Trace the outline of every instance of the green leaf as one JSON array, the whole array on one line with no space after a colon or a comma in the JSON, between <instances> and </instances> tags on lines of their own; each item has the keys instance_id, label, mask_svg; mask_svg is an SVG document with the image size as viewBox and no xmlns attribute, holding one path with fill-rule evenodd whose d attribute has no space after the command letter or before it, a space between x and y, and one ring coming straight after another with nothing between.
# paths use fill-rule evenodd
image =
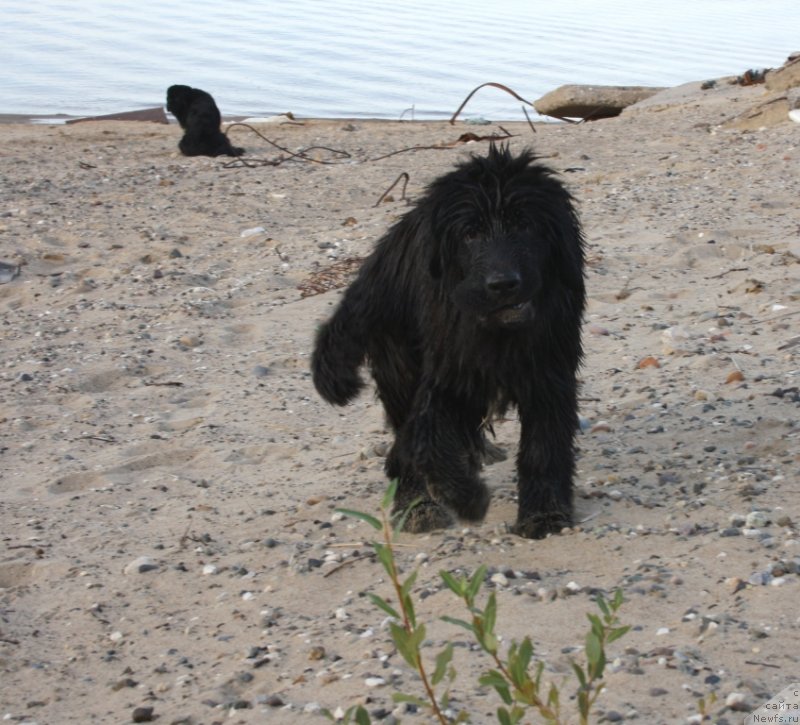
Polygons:
<instances>
[{"instance_id":1,"label":"green leaf","mask_svg":"<svg viewBox=\"0 0 800 725\"><path fill-rule=\"evenodd\" d=\"M603 637L604 627L603 623L598 616L590 613L587 616L587 617L591 623L591 628L593 633L598 639L602 640Z\"/></svg>"},{"instance_id":2,"label":"green leaf","mask_svg":"<svg viewBox=\"0 0 800 725\"><path fill-rule=\"evenodd\" d=\"M431 679L431 681L434 686L440 683L444 678L447 673L449 663L452 659L454 651L453 643L450 643L440 652L435 661L435 669Z\"/></svg>"},{"instance_id":3,"label":"green leaf","mask_svg":"<svg viewBox=\"0 0 800 725\"><path fill-rule=\"evenodd\" d=\"M502 725L513 725L511 717L508 711L505 708L501 707L497 709L497 716L498 722Z\"/></svg>"},{"instance_id":4,"label":"green leaf","mask_svg":"<svg viewBox=\"0 0 800 725\"><path fill-rule=\"evenodd\" d=\"M390 508L394 502L399 481L396 478L391 480L389 484L382 500L381 507L386 510Z\"/></svg>"},{"instance_id":5,"label":"green leaf","mask_svg":"<svg viewBox=\"0 0 800 725\"><path fill-rule=\"evenodd\" d=\"M631 629L631 625L626 625L618 628L612 629L608 635L607 639L607 643L613 642L625 635Z\"/></svg>"},{"instance_id":6,"label":"green leaf","mask_svg":"<svg viewBox=\"0 0 800 725\"><path fill-rule=\"evenodd\" d=\"M598 607L606 617L612 616L609 607L604 598L602 594L598 594L595 601Z\"/></svg>"},{"instance_id":7,"label":"green leaf","mask_svg":"<svg viewBox=\"0 0 800 725\"><path fill-rule=\"evenodd\" d=\"M369 514L363 512L340 508L335 510L339 513L364 521L370 525L375 529L380 531L383 527L382 523L375 517Z\"/></svg>"},{"instance_id":8,"label":"green leaf","mask_svg":"<svg viewBox=\"0 0 800 725\"><path fill-rule=\"evenodd\" d=\"M414 607L413 601L409 595L405 595L402 599L402 606L405 613L412 627L416 627L417 623L416 622L415 608Z\"/></svg>"},{"instance_id":9,"label":"green leaf","mask_svg":"<svg viewBox=\"0 0 800 725\"><path fill-rule=\"evenodd\" d=\"M371 720L369 714L364 707L359 705L356 711L356 715L355 720L358 725L371 725Z\"/></svg>"},{"instance_id":10,"label":"green leaf","mask_svg":"<svg viewBox=\"0 0 800 725\"><path fill-rule=\"evenodd\" d=\"M519 656L523 669L527 671L531 661L534 649L530 637L526 636L523 640L519 647Z\"/></svg>"},{"instance_id":11,"label":"green leaf","mask_svg":"<svg viewBox=\"0 0 800 725\"><path fill-rule=\"evenodd\" d=\"M481 565L474 573L470 580L465 593L468 603L471 606L486 577L487 569L486 565Z\"/></svg>"},{"instance_id":12,"label":"green leaf","mask_svg":"<svg viewBox=\"0 0 800 725\"><path fill-rule=\"evenodd\" d=\"M399 613L381 597L372 593L368 593L367 596L373 604L391 616L399 620L402 619Z\"/></svg>"},{"instance_id":13,"label":"green leaf","mask_svg":"<svg viewBox=\"0 0 800 725\"><path fill-rule=\"evenodd\" d=\"M461 619L445 616L440 618L446 622L461 627L474 634L476 633L474 625Z\"/></svg>"},{"instance_id":14,"label":"green leaf","mask_svg":"<svg viewBox=\"0 0 800 725\"><path fill-rule=\"evenodd\" d=\"M418 574L418 570L414 570L407 578L403 583L401 587L401 592L403 596L407 596L416 581Z\"/></svg>"},{"instance_id":15,"label":"green leaf","mask_svg":"<svg viewBox=\"0 0 800 725\"><path fill-rule=\"evenodd\" d=\"M440 570L439 574L446 586L459 597L463 597L464 593L464 579L458 579L448 571L444 570Z\"/></svg>"},{"instance_id":16,"label":"green leaf","mask_svg":"<svg viewBox=\"0 0 800 725\"><path fill-rule=\"evenodd\" d=\"M493 634L496 623L497 611L496 593L492 592L488 599L483 615L483 623L485 634Z\"/></svg>"},{"instance_id":17,"label":"green leaf","mask_svg":"<svg viewBox=\"0 0 800 725\"><path fill-rule=\"evenodd\" d=\"M586 676L582 668L575 662L570 662L571 665L579 681L581 688L584 689L587 687L587 683Z\"/></svg>"},{"instance_id":18,"label":"green leaf","mask_svg":"<svg viewBox=\"0 0 800 725\"><path fill-rule=\"evenodd\" d=\"M390 625L390 631L394 642L401 655L412 668L417 671L419 666L417 649L414 644L414 640L411 633L401 626L393 622Z\"/></svg>"},{"instance_id":19,"label":"green leaf","mask_svg":"<svg viewBox=\"0 0 800 725\"><path fill-rule=\"evenodd\" d=\"M586 634L585 649L588 662L592 664L599 662L602 655L602 645L600 640L593 631Z\"/></svg>"},{"instance_id":20,"label":"green leaf","mask_svg":"<svg viewBox=\"0 0 800 725\"><path fill-rule=\"evenodd\" d=\"M498 670L490 670L479 677L479 682L482 686L495 688L500 687L507 687L508 684L504 676Z\"/></svg>"},{"instance_id":21,"label":"green leaf","mask_svg":"<svg viewBox=\"0 0 800 725\"><path fill-rule=\"evenodd\" d=\"M393 559L393 553L390 547L374 541L373 546L379 560L390 577L395 576L395 569Z\"/></svg>"},{"instance_id":22,"label":"green leaf","mask_svg":"<svg viewBox=\"0 0 800 725\"><path fill-rule=\"evenodd\" d=\"M614 612L618 610L624 601L622 589L617 589L615 592L614 597L611 603L611 607Z\"/></svg>"},{"instance_id":23,"label":"green leaf","mask_svg":"<svg viewBox=\"0 0 800 725\"><path fill-rule=\"evenodd\" d=\"M527 672L528 665L532 654L532 645L527 637L519 647L515 643L509 651L508 660L508 666L510 675L515 686L520 690L524 690L530 679Z\"/></svg>"},{"instance_id":24,"label":"green leaf","mask_svg":"<svg viewBox=\"0 0 800 725\"><path fill-rule=\"evenodd\" d=\"M560 694L558 689L555 684L551 684L549 692L547 701L550 708L558 713L560 706Z\"/></svg>"},{"instance_id":25,"label":"green leaf","mask_svg":"<svg viewBox=\"0 0 800 725\"><path fill-rule=\"evenodd\" d=\"M591 680L602 678L606 661L602 643L600 639L596 636L594 632L589 632L586 637L586 643L585 647L588 664L587 670Z\"/></svg>"},{"instance_id":26,"label":"green leaf","mask_svg":"<svg viewBox=\"0 0 800 725\"><path fill-rule=\"evenodd\" d=\"M427 701L415 696L396 692L392 694L392 700L397 703L402 702L410 703L416 705L421 708L426 708L430 705Z\"/></svg>"},{"instance_id":27,"label":"green leaf","mask_svg":"<svg viewBox=\"0 0 800 725\"><path fill-rule=\"evenodd\" d=\"M492 633L484 632L481 638L480 636L479 642L486 652L492 655L496 655L498 648L498 638Z\"/></svg>"},{"instance_id":28,"label":"green leaf","mask_svg":"<svg viewBox=\"0 0 800 725\"><path fill-rule=\"evenodd\" d=\"M411 502L403 511L397 512L392 516L392 521L391 523L394 530L394 539L403 531L407 519L415 507L419 505L423 499L422 497L418 497Z\"/></svg>"}]
</instances>

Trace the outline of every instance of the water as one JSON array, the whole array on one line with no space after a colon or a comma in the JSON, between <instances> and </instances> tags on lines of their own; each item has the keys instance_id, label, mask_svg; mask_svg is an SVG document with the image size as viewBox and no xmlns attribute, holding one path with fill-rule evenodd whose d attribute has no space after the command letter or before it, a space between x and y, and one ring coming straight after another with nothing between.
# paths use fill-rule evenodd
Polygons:
<instances>
[{"instance_id":1,"label":"water","mask_svg":"<svg viewBox=\"0 0 800 725\"><path fill-rule=\"evenodd\" d=\"M397 117L434 118L448 118L475 86L488 81L503 83L531 101L564 83L671 86L690 81L741 73L748 68L779 67L790 52L799 50L800 4L797 0L675 0L656 3L630 0L503 0L493 3L470 0L256 0L249 1L168 0L3 0L0 14L0 113L85 115L111 113L163 104L166 87L177 82L211 91L225 115L268 115L289 111L300 117ZM464 115L523 120L519 102L501 91L488 88L476 94Z\"/></svg>"}]
</instances>

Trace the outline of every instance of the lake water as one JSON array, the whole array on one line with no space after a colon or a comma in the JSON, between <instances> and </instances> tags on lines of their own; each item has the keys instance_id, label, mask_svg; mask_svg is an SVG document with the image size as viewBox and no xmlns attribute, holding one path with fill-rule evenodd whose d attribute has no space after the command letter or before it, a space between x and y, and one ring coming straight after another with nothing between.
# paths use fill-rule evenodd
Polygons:
<instances>
[{"instance_id":1,"label":"lake water","mask_svg":"<svg viewBox=\"0 0 800 725\"><path fill-rule=\"evenodd\" d=\"M503 0L494 3L469 0L253 0L248 2L195 0L4 0L0 5L0 113L88 115L118 112L163 104L166 87L177 82L211 91L224 115L268 115L289 111L298 116L396 118L413 114L415 118L448 118L473 88L487 81L502 82L530 101L565 83L666 86L781 65L789 53L800 50L800 0L666 0L659 3L635 0ZM486 88L468 104L465 116L523 120L519 102L499 90Z\"/></svg>"}]
</instances>

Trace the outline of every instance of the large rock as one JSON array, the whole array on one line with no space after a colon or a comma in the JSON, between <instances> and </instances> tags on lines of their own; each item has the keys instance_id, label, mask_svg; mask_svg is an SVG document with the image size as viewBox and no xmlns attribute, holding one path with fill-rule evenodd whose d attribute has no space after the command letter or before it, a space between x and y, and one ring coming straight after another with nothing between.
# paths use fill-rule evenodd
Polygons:
<instances>
[{"instance_id":1,"label":"large rock","mask_svg":"<svg viewBox=\"0 0 800 725\"><path fill-rule=\"evenodd\" d=\"M534 107L539 114L560 118L580 118L591 120L618 116L624 108L648 98L665 89L658 87L623 86L564 85L551 92L546 94L533 103Z\"/></svg>"},{"instance_id":2,"label":"large rock","mask_svg":"<svg viewBox=\"0 0 800 725\"><path fill-rule=\"evenodd\" d=\"M791 88L800 87L800 53L793 53L780 69L771 70L766 74L765 85L768 91L786 91Z\"/></svg>"}]
</instances>

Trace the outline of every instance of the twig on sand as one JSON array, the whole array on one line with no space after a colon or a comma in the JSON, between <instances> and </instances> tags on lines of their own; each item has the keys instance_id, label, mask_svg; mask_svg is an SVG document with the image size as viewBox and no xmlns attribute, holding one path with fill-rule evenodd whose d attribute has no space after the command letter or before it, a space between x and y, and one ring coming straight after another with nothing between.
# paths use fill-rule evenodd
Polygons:
<instances>
[{"instance_id":1,"label":"twig on sand","mask_svg":"<svg viewBox=\"0 0 800 725\"><path fill-rule=\"evenodd\" d=\"M522 105L522 109L528 123L533 133L537 133L537 131L531 120L527 110L524 105L523 107Z\"/></svg>"},{"instance_id":2,"label":"twig on sand","mask_svg":"<svg viewBox=\"0 0 800 725\"><path fill-rule=\"evenodd\" d=\"M515 136L499 125L499 127L503 134L491 134L482 136L469 132L462 134L454 141L449 143L429 146L417 146L401 149L367 160L368 161L377 161L406 152L424 150L448 150L466 143L486 141L501 141Z\"/></svg>"},{"instance_id":3,"label":"twig on sand","mask_svg":"<svg viewBox=\"0 0 800 725\"><path fill-rule=\"evenodd\" d=\"M374 207L378 207L386 198L394 187L403 179L403 184L400 198L406 201L406 189L410 178L408 172L402 172L388 188L383 193L374 205Z\"/></svg>"},{"instance_id":4,"label":"twig on sand","mask_svg":"<svg viewBox=\"0 0 800 725\"><path fill-rule=\"evenodd\" d=\"M345 560L335 567L329 570L323 574L323 578L326 578L341 569L358 561L375 556L374 552L350 558Z\"/></svg>"},{"instance_id":5,"label":"twig on sand","mask_svg":"<svg viewBox=\"0 0 800 725\"><path fill-rule=\"evenodd\" d=\"M520 101L530 106L534 105L525 99L508 87L502 84L494 82L488 82L480 85L471 91L450 119L448 123L454 124L457 117L475 93L482 88L489 86L498 88L508 93Z\"/></svg>"},{"instance_id":6,"label":"twig on sand","mask_svg":"<svg viewBox=\"0 0 800 725\"><path fill-rule=\"evenodd\" d=\"M240 126L247 128L269 144L287 154L292 159L327 165L342 163L352 157L348 152L323 146L311 146L296 153L286 148L266 137L259 131L249 124L238 122L229 125L226 131L226 137L231 129ZM238 165L250 167L261 165L271 165L276 166L289 159L282 158L273 160L263 159L256 159L238 158L223 165L226 168L232 168ZM318 159L308 156L309 151L323 150L332 153L333 159L327 160Z\"/></svg>"}]
</instances>

